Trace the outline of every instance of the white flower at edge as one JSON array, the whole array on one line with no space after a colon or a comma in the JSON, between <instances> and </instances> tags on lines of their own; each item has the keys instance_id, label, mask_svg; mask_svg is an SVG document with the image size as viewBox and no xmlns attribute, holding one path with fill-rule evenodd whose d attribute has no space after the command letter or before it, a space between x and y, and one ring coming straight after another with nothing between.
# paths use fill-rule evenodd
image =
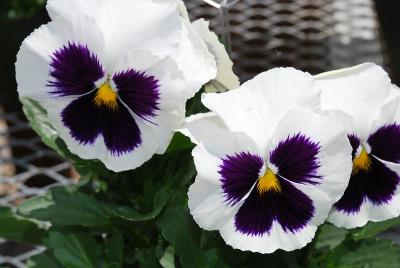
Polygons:
<instances>
[{"instance_id":1,"label":"white flower at edge","mask_svg":"<svg viewBox=\"0 0 400 268\"><path fill-rule=\"evenodd\" d=\"M209 26L209 22L201 18L193 22L192 25L195 30L201 37L207 45L209 50L214 56L216 60L217 64L217 77L205 85L205 91L209 93L222 92L233 89L237 88L241 85L239 79L233 71L233 63L228 54L224 45L219 41L218 37L215 33L210 30ZM190 21L189 17L188 12L184 3L182 0L176 0L178 3L178 9L182 17Z\"/></svg>"},{"instance_id":2,"label":"white flower at edge","mask_svg":"<svg viewBox=\"0 0 400 268\"><path fill-rule=\"evenodd\" d=\"M47 7L52 21L36 30L24 41L17 56L16 73L19 95L36 100L46 109L51 123L68 146L69 150L84 159L100 159L110 170L119 171L136 168L156 154L164 153L176 129L180 127L185 115L185 104L203 85L216 76L216 65L214 57L209 53L207 46L189 23L179 15L176 1L122 0L49 0Z\"/></svg>"},{"instance_id":3,"label":"white flower at edge","mask_svg":"<svg viewBox=\"0 0 400 268\"><path fill-rule=\"evenodd\" d=\"M217 35L209 29L209 23L203 19L200 19L193 22L192 24L197 33L200 35L207 45L209 50L214 56L216 60L217 64L217 77L205 85L205 91L209 93L221 92L232 89L238 88L240 85L239 79L233 71L233 63L228 54L223 44L219 42Z\"/></svg>"},{"instance_id":4,"label":"white flower at edge","mask_svg":"<svg viewBox=\"0 0 400 268\"><path fill-rule=\"evenodd\" d=\"M318 85L321 89L322 109L328 112L332 110L338 110L343 113L335 119L346 127L346 131L353 148L352 157L353 169L348 187L343 196L335 205L328 220L339 227L352 228L363 226L369 221L378 222L400 216L400 98L399 89L391 83L387 73L380 67L371 63L366 63L357 66L321 74L316 77Z\"/></svg>"},{"instance_id":5,"label":"white flower at edge","mask_svg":"<svg viewBox=\"0 0 400 268\"><path fill-rule=\"evenodd\" d=\"M202 100L204 105L213 112L200 114L188 118L183 131L197 145L192 153L198 174L188 193L190 211L199 226L207 230L218 230L227 244L237 249L263 253L271 253L278 249L289 251L301 248L312 240L319 225L324 223L332 206L342 195L349 182L343 179L350 176L351 169L351 148L343 127L327 116L317 113L320 102L320 93L311 75L291 68L278 68L266 72L243 84L240 88L219 94L215 93L204 94Z\"/></svg>"}]
</instances>

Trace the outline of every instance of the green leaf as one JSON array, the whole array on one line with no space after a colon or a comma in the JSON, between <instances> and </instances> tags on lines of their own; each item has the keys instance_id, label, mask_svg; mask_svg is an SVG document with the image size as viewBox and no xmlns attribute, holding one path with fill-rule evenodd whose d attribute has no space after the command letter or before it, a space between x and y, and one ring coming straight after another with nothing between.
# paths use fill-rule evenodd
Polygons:
<instances>
[{"instance_id":1,"label":"green leaf","mask_svg":"<svg viewBox=\"0 0 400 268\"><path fill-rule=\"evenodd\" d=\"M69 151L64 141L60 138L58 133L56 129L52 126L47 116L47 113L45 109L39 105L39 103L31 99L22 97L21 96L20 100L23 105L23 110L25 115L30 122L31 126L40 137L45 144L54 150L59 154L64 157L71 159L74 163L77 170L82 174L90 170L95 171L99 174L110 175L111 172L98 160L84 160L73 154Z\"/></svg>"},{"instance_id":2,"label":"green leaf","mask_svg":"<svg viewBox=\"0 0 400 268\"><path fill-rule=\"evenodd\" d=\"M106 243L105 251L106 263L105 267L114 267L116 268L123 267L123 255L124 243L123 236L119 234L118 234L111 236L111 237Z\"/></svg>"},{"instance_id":3,"label":"green leaf","mask_svg":"<svg viewBox=\"0 0 400 268\"><path fill-rule=\"evenodd\" d=\"M201 90L195 94L195 96L187 101L186 106L186 115L187 117L194 114L208 112L210 111L205 107L201 101L201 96L204 91L203 89Z\"/></svg>"},{"instance_id":4,"label":"green leaf","mask_svg":"<svg viewBox=\"0 0 400 268\"><path fill-rule=\"evenodd\" d=\"M97 244L95 239L91 236L87 234L68 234L57 232L50 232L49 237L45 242L47 247L53 250L55 256L59 262L63 264L67 268L98 268L98 262L100 255L100 246Z\"/></svg>"},{"instance_id":5,"label":"green leaf","mask_svg":"<svg viewBox=\"0 0 400 268\"><path fill-rule=\"evenodd\" d=\"M161 212L168 201L169 197L169 193L157 193L154 199L154 203L153 208L150 212L144 213L138 212L138 211L128 207L114 205L110 204L107 206L111 217L114 217L133 222L139 222L152 220L156 218Z\"/></svg>"},{"instance_id":6,"label":"green leaf","mask_svg":"<svg viewBox=\"0 0 400 268\"><path fill-rule=\"evenodd\" d=\"M344 241L349 231L345 229L338 228L331 224L328 223L323 225L320 229L316 245L316 249L321 249L325 247L332 249L339 245L340 244Z\"/></svg>"},{"instance_id":7,"label":"green leaf","mask_svg":"<svg viewBox=\"0 0 400 268\"><path fill-rule=\"evenodd\" d=\"M27 265L28 268L65 268L61 264L53 255L49 250L45 252L38 255L34 256L28 260Z\"/></svg>"},{"instance_id":8,"label":"green leaf","mask_svg":"<svg viewBox=\"0 0 400 268\"><path fill-rule=\"evenodd\" d=\"M183 267L204 267L205 259L204 253L200 247L200 233L192 218L187 211L179 208L168 208L163 213L157 223L161 230L162 235L173 245L176 253L180 259Z\"/></svg>"},{"instance_id":9,"label":"green leaf","mask_svg":"<svg viewBox=\"0 0 400 268\"><path fill-rule=\"evenodd\" d=\"M171 153L176 151L183 150L191 149L195 146L194 145L190 140L190 138L186 137L186 136L179 132L176 132L174 135L172 140L166 152L167 153Z\"/></svg>"},{"instance_id":10,"label":"green leaf","mask_svg":"<svg viewBox=\"0 0 400 268\"><path fill-rule=\"evenodd\" d=\"M355 229L350 232L352 237L355 241L357 241L368 238L374 237L379 234L389 229L400 225L400 217L381 222L371 222L364 226L365 227L357 228Z\"/></svg>"},{"instance_id":11,"label":"green leaf","mask_svg":"<svg viewBox=\"0 0 400 268\"><path fill-rule=\"evenodd\" d=\"M49 221L54 225L59 225L63 226L74 225L90 227L93 226L105 226L108 222L108 216L107 211L102 204L93 197L74 190L74 187L54 187L47 192L45 196L38 196L30 199L21 204L18 208L18 213L23 216L36 219L42 221Z\"/></svg>"},{"instance_id":12,"label":"green leaf","mask_svg":"<svg viewBox=\"0 0 400 268\"><path fill-rule=\"evenodd\" d=\"M0 207L0 237L10 240L35 244L42 244L42 239L45 235L45 231L36 223L18 216L14 214L10 208L4 207Z\"/></svg>"},{"instance_id":13,"label":"green leaf","mask_svg":"<svg viewBox=\"0 0 400 268\"><path fill-rule=\"evenodd\" d=\"M135 254L135 258L140 265L139 266L139 267L148 268L159 268L161 267L156 257L155 248L149 248L147 249L142 249L142 250Z\"/></svg>"},{"instance_id":14,"label":"green leaf","mask_svg":"<svg viewBox=\"0 0 400 268\"><path fill-rule=\"evenodd\" d=\"M327 268L396 268L400 267L400 247L393 242L388 240L374 239L367 239L354 244L346 243L342 244L333 250L327 257Z\"/></svg>"}]
</instances>

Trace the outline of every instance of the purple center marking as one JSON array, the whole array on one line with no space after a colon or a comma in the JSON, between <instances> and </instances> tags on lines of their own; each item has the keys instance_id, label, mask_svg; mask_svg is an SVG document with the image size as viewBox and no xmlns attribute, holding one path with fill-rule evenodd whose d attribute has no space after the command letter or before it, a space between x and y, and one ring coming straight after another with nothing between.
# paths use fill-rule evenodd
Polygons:
<instances>
[{"instance_id":1,"label":"purple center marking","mask_svg":"<svg viewBox=\"0 0 400 268\"><path fill-rule=\"evenodd\" d=\"M113 155L120 155L131 152L142 143L141 132L131 112L143 119L149 121L156 116L159 109L160 93L158 80L153 76L148 75L144 72L130 69L115 74L111 77L117 89L116 110L104 105L96 105L94 100L98 89L95 83L104 77L106 73L101 64L98 56L89 50L88 46L69 42L69 43L53 53L50 65L51 69L50 73L51 79L47 86L52 89L48 93L56 97L77 96L79 97L71 102L61 113L63 123L68 128L71 135L78 143L85 145L93 145L99 135L103 136L106 147Z\"/></svg>"},{"instance_id":2,"label":"purple center marking","mask_svg":"<svg viewBox=\"0 0 400 268\"><path fill-rule=\"evenodd\" d=\"M374 133L369 136L368 143L371 148L371 153L370 157L371 163L371 167L367 170L361 170L351 175L349 184L343 196L335 205L337 210L350 214L355 214L359 212L364 201L368 200L375 205L381 205L389 203L393 197L400 179L398 175L372 156L373 155L384 160L398 163L400 159L400 126L396 124L390 124L380 128ZM357 149L361 146L361 140L353 134L348 136L353 149L353 160L356 156Z\"/></svg>"},{"instance_id":3,"label":"purple center marking","mask_svg":"<svg viewBox=\"0 0 400 268\"><path fill-rule=\"evenodd\" d=\"M295 187L290 181L306 184L315 184L323 178L318 175L318 166L317 155L320 148L318 144L311 141L310 139L299 133L279 143L277 147L271 152L271 163L277 166L279 171L276 175L281 187L281 191L267 191L261 194L256 187L252 188L259 178L262 167L264 162L262 157L246 152L239 153L232 156L226 156L222 161L219 172L221 176L222 189L225 195L227 205L232 206L236 204L241 200L250 192L250 194L241 207L235 216L235 225L238 231L244 234L255 236L260 236L271 231L272 225L274 221L278 222L282 227L285 232L297 232L304 228L314 215L315 211L312 199ZM288 175L287 180L283 179L283 174Z\"/></svg>"}]
</instances>

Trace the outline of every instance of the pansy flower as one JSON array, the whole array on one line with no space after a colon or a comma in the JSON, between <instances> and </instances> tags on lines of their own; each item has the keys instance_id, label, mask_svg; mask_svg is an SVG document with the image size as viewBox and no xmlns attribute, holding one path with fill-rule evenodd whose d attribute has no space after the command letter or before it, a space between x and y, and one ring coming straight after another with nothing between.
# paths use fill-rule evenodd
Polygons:
<instances>
[{"instance_id":1,"label":"pansy flower","mask_svg":"<svg viewBox=\"0 0 400 268\"><path fill-rule=\"evenodd\" d=\"M342 179L351 173L351 148L343 127L327 116L316 113L320 103L319 92L311 75L291 68L278 68L266 72L245 83L237 89L222 93L211 93L203 95L202 102L212 112L193 116L187 119L186 127L182 132L190 137L197 145L192 153L198 174L188 193L190 211L198 225L207 230L218 230L226 243L237 249L263 253L271 253L278 249L293 250L303 247L312 240L319 225L325 221L332 206L341 196L348 182Z\"/></svg>"},{"instance_id":2,"label":"pansy flower","mask_svg":"<svg viewBox=\"0 0 400 268\"><path fill-rule=\"evenodd\" d=\"M46 109L51 123L72 152L85 159L100 159L110 170L119 171L136 168L157 153L161 154L165 151L173 135L174 130L180 126L184 118L186 100L194 95L203 85L216 76L216 65L215 60L204 42L189 23L179 13L176 1L126 0L98 0L94 1L60 0L48 0L48 8L52 21L36 30L23 42L17 57L16 72L19 96L35 99Z\"/></svg>"},{"instance_id":3,"label":"pansy flower","mask_svg":"<svg viewBox=\"0 0 400 268\"><path fill-rule=\"evenodd\" d=\"M346 127L347 134L352 146L352 170L349 185L343 196L334 206L329 221L340 227L351 228L363 226L369 221L381 221L400 216L399 174L400 170L400 100L398 90L391 82L386 72L380 67L374 64L368 63L346 69L322 74L317 77L317 84L322 88L322 110L338 110L343 113L336 119Z\"/></svg>"}]
</instances>

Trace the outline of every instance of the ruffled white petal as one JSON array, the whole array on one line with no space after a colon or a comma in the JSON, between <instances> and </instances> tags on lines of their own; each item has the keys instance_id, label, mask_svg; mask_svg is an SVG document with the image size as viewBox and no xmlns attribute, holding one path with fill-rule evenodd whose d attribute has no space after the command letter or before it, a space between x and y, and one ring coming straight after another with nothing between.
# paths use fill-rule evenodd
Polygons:
<instances>
[{"instance_id":1,"label":"ruffled white petal","mask_svg":"<svg viewBox=\"0 0 400 268\"><path fill-rule=\"evenodd\" d=\"M184 19L189 20L189 16L188 11L185 4L183 0L176 0L177 4L177 7L180 14Z\"/></svg>"},{"instance_id":2,"label":"ruffled white petal","mask_svg":"<svg viewBox=\"0 0 400 268\"><path fill-rule=\"evenodd\" d=\"M373 122L369 133L374 133L380 128L386 125L395 123L400 124L400 96L398 96L393 99L387 103L380 107L379 113L377 117Z\"/></svg>"},{"instance_id":3,"label":"ruffled white petal","mask_svg":"<svg viewBox=\"0 0 400 268\"><path fill-rule=\"evenodd\" d=\"M386 204L377 206L366 199L357 213L349 214L339 210L333 209L330 213L328 220L330 222L336 226L342 228L350 229L364 226L369 222L379 222L391 219L400 216L400 196L397 192L396 194L390 202Z\"/></svg>"},{"instance_id":4,"label":"ruffled white petal","mask_svg":"<svg viewBox=\"0 0 400 268\"><path fill-rule=\"evenodd\" d=\"M100 8L103 4L109 1L114 1L112 0L55 0L48 0L46 7L50 17L53 20L60 16L68 16L76 14L77 15L82 15L95 16Z\"/></svg>"},{"instance_id":5,"label":"ruffled white petal","mask_svg":"<svg viewBox=\"0 0 400 268\"><path fill-rule=\"evenodd\" d=\"M18 93L23 97L29 97L41 103L49 100L51 97L48 93L49 89L47 86L49 79L51 56L64 45L66 45L70 42L74 42L86 45L102 60L102 55L104 55L105 45L104 38L95 20L86 16L71 16L68 18L60 17L47 24L40 27L24 40L18 53L16 64L16 78L18 86Z\"/></svg>"},{"instance_id":6,"label":"ruffled white petal","mask_svg":"<svg viewBox=\"0 0 400 268\"><path fill-rule=\"evenodd\" d=\"M233 218L242 203L238 202L234 207L226 204L225 199L220 180L222 176L218 173L223 158L227 155L234 155L235 153L246 152L259 154L249 138L240 133L236 133L230 132L219 118L210 112L206 114L200 114L189 117L186 121L182 132L190 137L197 145L192 153L198 174L194 183L189 190L189 205L190 211L198 225L203 228L209 230L216 230L222 228L228 220Z\"/></svg>"},{"instance_id":7,"label":"ruffled white petal","mask_svg":"<svg viewBox=\"0 0 400 268\"><path fill-rule=\"evenodd\" d=\"M114 70L116 63L123 57L125 53L133 50L146 50L157 56L164 57L174 52L180 42L180 36L182 29L181 22L182 20L177 10L175 1L171 0L157 2L145 0L114 0L105 2L100 8L95 17L99 24L105 36L107 45L107 63L106 65L108 70Z\"/></svg>"},{"instance_id":8,"label":"ruffled white petal","mask_svg":"<svg viewBox=\"0 0 400 268\"><path fill-rule=\"evenodd\" d=\"M189 199L188 204L191 214L198 225L202 228L209 230L217 230L223 227L227 221L233 218L240 204L236 204L236 206L230 206L226 204L224 194L221 187L220 178L220 174L218 174L219 167L222 162L220 158L214 156L209 153L201 146L197 146L192 153L198 174L195 181L189 189L188 195Z\"/></svg>"},{"instance_id":9,"label":"ruffled white petal","mask_svg":"<svg viewBox=\"0 0 400 268\"><path fill-rule=\"evenodd\" d=\"M219 94L215 93L204 94L202 100L203 104L212 111L218 114L230 129L234 131L241 131L247 134L262 148L266 148L272 135L273 131L283 116L291 109L297 106L306 106L312 109L318 109L319 105L319 90L315 85L313 77L309 74L290 68L276 68L263 73L257 76L253 79L243 84L240 88Z\"/></svg>"},{"instance_id":10,"label":"ruffled white petal","mask_svg":"<svg viewBox=\"0 0 400 268\"><path fill-rule=\"evenodd\" d=\"M234 155L235 153L248 152L263 156L262 153L255 144L253 140L244 134L239 132L232 132L227 127L219 118L219 117L212 113L206 113L204 114L199 114L191 116L185 120L185 123L181 132L191 138L192 142L205 148L208 152L217 157L222 158L228 155Z\"/></svg>"},{"instance_id":11,"label":"ruffled white petal","mask_svg":"<svg viewBox=\"0 0 400 268\"><path fill-rule=\"evenodd\" d=\"M210 80L215 78L217 74L217 65L214 56L209 52L206 44L194 30L189 22L184 20L182 23L183 27L181 34L181 38L179 46L175 54L171 55L171 56L177 63L178 68L182 73L185 79L192 82L191 86L187 91L187 98L193 97L196 92L199 91L202 86Z\"/></svg>"},{"instance_id":12,"label":"ruffled white petal","mask_svg":"<svg viewBox=\"0 0 400 268\"><path fill-rule=\"evenodd\" d=\"M354 67L330 72L316 76L317 82L322 91L321 97L322 109L338 109L344 111L354 118L356 123L359 136L364 139L369 135L369 131L373 120L378 114L380 106L387 102L392 86L387 73L380 67L371 63L366 63Z\"/></svg>"},{"instance_id":13,"label":"ruffled white petal","mask_svg":"<svg viewBox=\"0 0 400 268\"><path fill-rule=\"evenodd\" d=\"M206 92L212 93L213 92L221 92L221 90L225 91L224 88L229 89L227 90L238 88L240 85L239 79L234 73L232 69L233 67L233 63L230 58L223 44L219 42L217 35L209 29L209 23L203 19L200 19L192 23L194 30L200 35L207 45L208 49L214 56L217 64L217 75L215 79L206 85ZM217 85L214 86L213 83L220 83L224 89Z\"/></svg>"}]
</instances>

